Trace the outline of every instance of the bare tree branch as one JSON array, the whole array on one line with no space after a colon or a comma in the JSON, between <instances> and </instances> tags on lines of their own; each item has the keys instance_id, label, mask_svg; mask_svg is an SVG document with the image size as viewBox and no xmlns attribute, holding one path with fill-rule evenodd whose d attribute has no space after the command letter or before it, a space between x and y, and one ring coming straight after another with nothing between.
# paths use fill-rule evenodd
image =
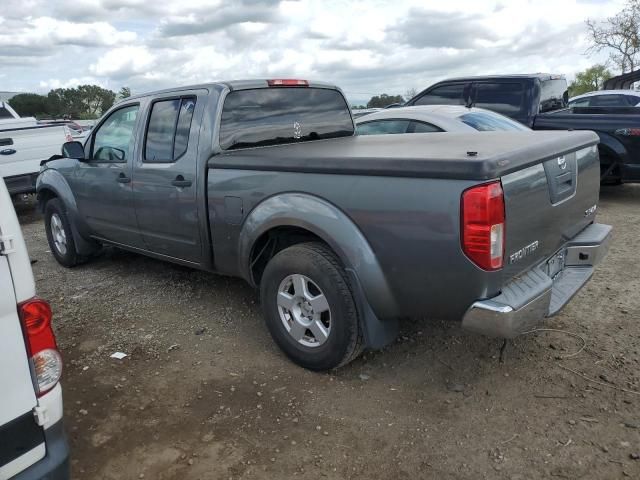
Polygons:
<instances>
[{"instance_id":1,"label":"bare tree branch","mask_svg":"<svg viewBox=\"0 0 640 480\"><path fill-rule=\"evenodd\" d=\"M588 18L586 24L591 41L591 45L586 53L596 53L604 50L609 52L609 60L624 73L631 71L638 65L638 57L640 53L640 0L628 0L624 9L614 16L608 18L603 22L597 22Z\"/></svg>"}]
</instances>

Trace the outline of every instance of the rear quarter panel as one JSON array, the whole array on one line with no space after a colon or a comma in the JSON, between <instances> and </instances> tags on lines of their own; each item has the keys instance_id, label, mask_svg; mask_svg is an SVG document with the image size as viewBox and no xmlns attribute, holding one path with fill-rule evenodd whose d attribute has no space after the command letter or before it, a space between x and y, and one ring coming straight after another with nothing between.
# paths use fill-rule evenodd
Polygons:
<instances>
[{"instance_id":1,"label":"rear quarter panel","mask_svg":"<svg viewBox=\"0 0 640 480\"><path fill-rule=\"evenodd\" d=\"M302 192L325 200L345 214L358 228L375 254L385 276L397 308L394 316L417 316L426 314L438 318L459 319L474 300L496 294L500 288L503 275L499 272L485 272L474 266L462 253L459 237L459 222L460 196L463 190L477 183L473 181L352 175L335 175L315 173L256 171L214 168L209 170L208 179L209 214L216 269L222 273L237 275L241 264L250 260L238 257L240 236L247 216L266 199L285 193ZM225 197L239 198L242 202L242 219L226 212ZM344 248L358 248L347 244Z\"/></svg>"}]
</instances>

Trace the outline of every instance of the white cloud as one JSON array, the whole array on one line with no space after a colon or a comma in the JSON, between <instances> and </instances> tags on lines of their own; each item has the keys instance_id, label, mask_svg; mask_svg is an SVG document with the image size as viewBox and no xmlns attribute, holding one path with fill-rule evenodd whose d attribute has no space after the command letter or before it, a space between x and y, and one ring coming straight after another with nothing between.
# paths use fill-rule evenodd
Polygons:
<instances>
[{"instance_id":1,"label":"white cloud","mask_svg":"<svg viewBox=\"0 0 640 480\"><path fill-rule=\"evenodd\" d=\"M588 45L584 25L585 18L604 18L619 11L624 0L595 1L591 0L512 0L505 2L454 0L427 3L422 0L177 0L157 2L141 0L0 0L0 60L7 85L20 90L39 90L81 83L97 83L115 89L127 84L136 92L176 85L237 78L283 76L317 79L337 83L354 99L363 100L378 93L401 94L411 87L421 89L442 78L461 75L543 71L566 74L569 78L582 69L605 59L606 55L590 58L583 55Z\"/></svg>"},{"instance_id":2,"label":"white cloud","mask_svg":"<svg viewBox=\"0 0 640 480\"><path fill-rule=\"evenodd\" d=\"M144 46L127 46L113 49L106 52L93 64L89 65L89 71L98 76L121 78L143 74L154 64L155 56Z\"/></svg>"}]
</instances>

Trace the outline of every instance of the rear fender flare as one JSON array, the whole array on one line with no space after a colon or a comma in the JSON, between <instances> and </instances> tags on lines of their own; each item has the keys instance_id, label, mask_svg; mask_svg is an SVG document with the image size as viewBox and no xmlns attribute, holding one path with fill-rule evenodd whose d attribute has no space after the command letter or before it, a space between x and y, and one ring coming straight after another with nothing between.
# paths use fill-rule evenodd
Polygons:
<instances>
[{"instance_id":1,"label":"rear fender flare","mask_svg":"<svg viewBox=\"0 0 640 480\"><path fill-rule=\"evenodd\" d=\"M610 153L617 157L616 160L620 163L628 163L628 153L625 147L618 139L611 135L603 132L596 132L600 138L600 142L598 146L600 153L605 152Z\"/></svg>"},{"instance_id":2,"label":"rear fender flare","mask_svg":"<svg viewBox=\"0 0 640 480\"><path fill-rule=\"evenodd\" d=\"M250 264L253 247L260 236L273 228L291 226L306 229L320 238L331 247L341 260L347 271L352 271L357 278L364 298L371 307L376 316L385 319L396 317L397 309L393 295L377 258L363 234L349 217L334 205L319 197L302 193L287 193L271 197L258 204L249 214L243 224L239 241L240 274L252 284Z\"/></svg>"}]
</instances>

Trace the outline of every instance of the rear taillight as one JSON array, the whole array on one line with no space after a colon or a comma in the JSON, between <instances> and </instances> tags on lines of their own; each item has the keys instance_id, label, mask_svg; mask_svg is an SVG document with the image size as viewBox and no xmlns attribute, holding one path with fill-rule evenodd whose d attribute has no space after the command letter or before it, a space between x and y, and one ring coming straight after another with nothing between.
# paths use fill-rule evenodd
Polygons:
<instances>
[{"instance_id":1,"label":"rear taillight","mask_svg":"<svg viewBox=\"0 0 640 480\"><path fill-rule=\"evenodd\" d=\"M25 337L27 349L35 376L38 397L42 395L53 388L60 379L62 371L62 359L58 351L51 323L52 314L49 304L42 299L34 298L17 305Z\"/></svg>"},{"instance_id":2,"label":"rear taillight","mask_svg":"<svg viewBox=\"0 0 640 480\"><path fill-rule=\"evenodd\" d=\"M496 270L502 268L504 253L505 219L504 196L500 182L496 181L471 188L463 192L461 203L461 240L463 251L476 265L485 270Z\"/></svg>"},{"instance_id":3,"label":"rear taillight","mask_svg":"<svg viewBox=\"0 0 640 480\"><path fill-rule=\"evenodd\" d=\"M306 80L294 79L274 79L270 80L267 80L267 82L270 87L285 86L291 86L308 87L310 83Z\"/></svg>"}]
</instances>

